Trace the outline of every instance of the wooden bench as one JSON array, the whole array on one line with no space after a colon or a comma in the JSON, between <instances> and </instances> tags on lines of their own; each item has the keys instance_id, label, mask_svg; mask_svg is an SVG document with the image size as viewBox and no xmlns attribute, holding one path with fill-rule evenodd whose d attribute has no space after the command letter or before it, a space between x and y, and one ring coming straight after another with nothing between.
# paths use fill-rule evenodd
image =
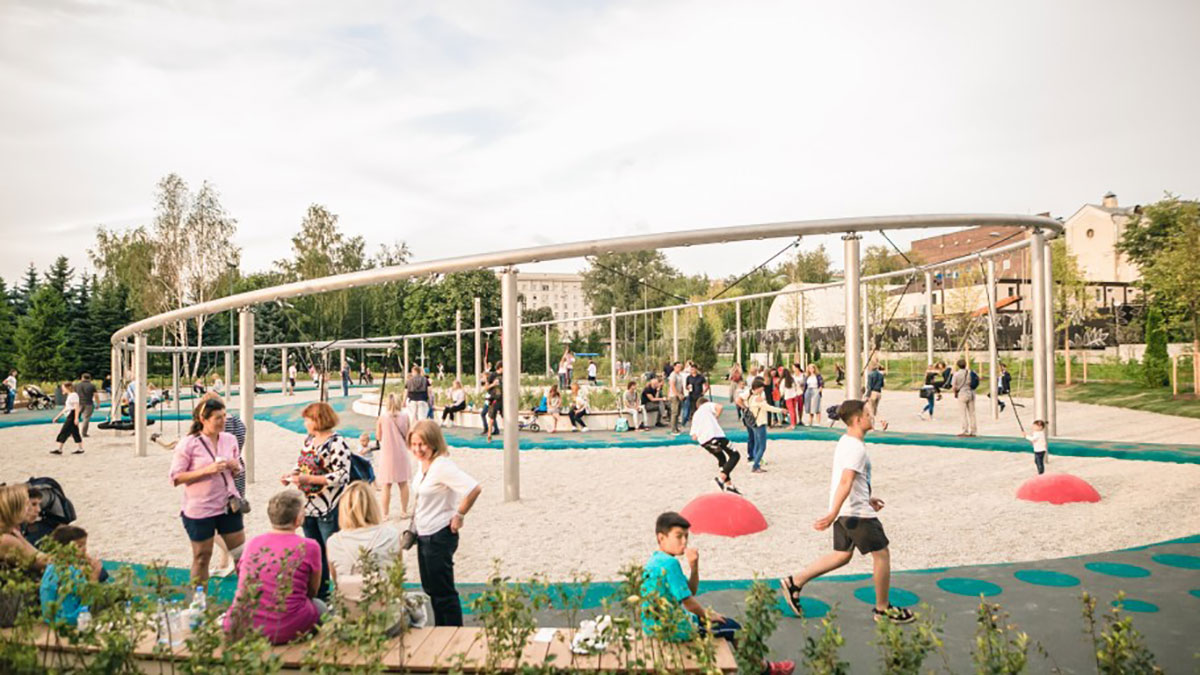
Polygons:
<instances>
[{"instance_id":1,"label":"wooden bench","mask_svg":"<svg viewBox=\"0 0 1200 675\"><path fill-rule=\"evenodd\" d=\"M488 651L483 629L478 627L436 627L411 630L402 637L391 640L382 662L385 671L424 673L445 672L452 667L461 668L463 672L484 672ZM576 655L570 649L573 629L555 629L554 639L544 642L528 641L521 658L522 665L553 664L554 668L576 672L652 672L654 659L653 650L665 655L672 672L701 673L700 665L683 644L657 643L649 638L637 640L626 660L614 649L595 655ZM159 648L156 636L148 633L139 639L134 650L134 660L142 672L161 672L168 662L179 662L190 656L185 644L166 649ZM58 657L87 660L88 654L95 651L94 647L72 645L64 639L58 638L44 625L37 628L34 635L38 649L52 666ZM311 643L307 641L271 647L271 652L280 659L283 672L300 672ZM738 668L727 641L717 639L715 643L717 668L723 673L736 674ZM347 652L337 664L348 667L364 663L362 656ZM502 671L514 672L511 664ZM634 664L640 659L645 665L639 667Z\"/></svg>"}]
</instances>

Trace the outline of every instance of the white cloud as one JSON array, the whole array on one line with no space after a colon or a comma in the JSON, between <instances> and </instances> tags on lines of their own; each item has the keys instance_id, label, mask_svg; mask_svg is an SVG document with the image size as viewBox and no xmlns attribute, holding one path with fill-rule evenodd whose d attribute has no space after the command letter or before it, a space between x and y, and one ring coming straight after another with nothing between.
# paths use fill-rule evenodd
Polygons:
<instances>
[{"instance_id":1,"label":"white cloud","mask_svg":"<svg viewBox=\"0 0 1200 675\"><path fill-rule=\"evenodd\" d=\"M993 7L956 3L468 3L97 3L10 1L0 7L0 222L8 244L9 279L30 259L42 267L61 252L80 266L94 225L148 221L154 183L167 172L216 183L240 227L245 264L261 269L285 254L306 205L319 201L340 215L344 227L376 244L405 238L420 259L637 232L861 214L976 211L1065 213L1113 188L1125 202L1155 200L1163 189L1189 193L1200 181L1197 90L1186 85L1200 52L1190 33L1200 22L1200 6L1187 2L1157 4L1016 2ZM744 272L783 244L759 242L671 252L683 269L721 275Z\"/></svg>"}]
</instances>

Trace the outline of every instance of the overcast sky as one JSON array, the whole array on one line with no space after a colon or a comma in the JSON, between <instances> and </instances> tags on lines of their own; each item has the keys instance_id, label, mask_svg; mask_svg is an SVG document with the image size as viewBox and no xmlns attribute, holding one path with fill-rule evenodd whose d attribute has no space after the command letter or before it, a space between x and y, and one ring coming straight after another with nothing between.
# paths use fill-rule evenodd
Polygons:
<instances>
[{"instance_id":1,"label":"overcast sky","mask_svg":"<svg viewBox=\"0 0 1200 675\"><path fill-rule=\"evenodd\" d=\"M386 241L407 240L418 260L604 236L772 221L874 214L950 212L1049 212L1064 217L1113 189L1124 204L1151 202L1167 191L1200 197L1199 2L777 2L197 2L0 0L0 223L5 249L0 275L11 282L31 260L41 268L63 253L81 268L98 224L120 227L150 222L154 184L168 172L216 184L238 227L245 269L264 269L286 253L308 203L321 203L339 215L344 231L364 236L373 250ZM684 249L668 255L684 272L722 276L746 271L782 247L782 241ZM581 261L525 269L578 269ZM840 265L840 241L824 239Z\"/></svg>"}]
</instances>

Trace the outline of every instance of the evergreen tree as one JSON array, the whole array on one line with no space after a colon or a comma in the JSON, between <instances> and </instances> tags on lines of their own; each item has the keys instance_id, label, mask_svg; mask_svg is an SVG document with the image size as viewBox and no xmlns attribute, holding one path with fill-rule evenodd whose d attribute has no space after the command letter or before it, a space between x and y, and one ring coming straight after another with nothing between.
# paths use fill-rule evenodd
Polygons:
<instances>
[{"instance_id":1,"label":"evergreen tree","mask_svg":"<svg viewBox=\"0 0 1200 675\"><path fill-rule=\"evenodd\" d=\"M76 375L83 372L97 373L94 357L97 345L103 348L107 336L95 332L92 328L89 315L94 278L85 273L81 277L79 283L71 292L68 298L69 316L68 332L69 356L68 366L71 372Z\"/></svg>"},{"instance_id":2,"label":"evergreen tree","mask_svg":"<svg viewBox=\"0 0 1200 675\"><path fill-rule=\"evenodd\" d=\"M133 314L129 306L130 296L127 287L111 278L103 283L94 284L88 308L88 328L93 337L88 341L84 356L93 378L101 380L111 369L109 337L121 327L133 320Z\"/></svg>"},{"instance_id":3,"label":"evergreen tree","mask_svg":"<svg viewBox=\"0 0 1200 675\"><path fill-rule=\"evenodd\" d=\"M34 293L30 300L27 314L20 319L16 333L16 341L18 368L31 380L49 380L67 377L69 353L68 336L69 309L62 294L50 285L42 285Z\"/></svg>"},{"instance_id":4,"label":"evergreen tree","mask_svg":"<svg viewBox=\"0 0 1200 675\"><path fill-rule=\"evenodd\" d=\"M64 256L59 256L49 270L45 274L46 283L52 287L59 293L69 300L71 291L70 283L74 274L74 269L70 267L68 259Z\"/></svg>"},{"instance_id":5,"label":"evergreen tree","mask_svg":"<svg viewBox=\"0 0 1200 675\"><path fill-rule=\"evenodd\" d=\"M28 313L31 300L33 295L40 284L38 272L34 264L31 262L21 283L13 287L14 308L19 316L23 316Z\"/></svg>"},{"instance_id":6,"label":"evergreen tree","mask_svg":"<svg viewBox=\"0 0 1200 675\"><path fill-rule=\"evenodd\" d=\"M1146 337L1146 349L1142 362L1142 371L1144 382L1148 387L1160 387L1169 385L1169 375L1170 361L1167 348L1167 334L1163 322L1162 312L1156 304L1152 303L1148 306L1145 323Z\"/></svg>"},{"instance_id":7,"label":"evergreen tree","mask_svg":"<svg viewBox=\"0 0 1200 675\"><path fill-rule=\"evenodd\" d=\"M14 336L16 330L17 320L7 286L4 281L0 278L0 372L6 373L16 366L16 354Z\"/></svg>"},{"instance_id":8,"label":"evergreen tree","mask_svg":"<svg viewBox=\"0 0 1200 675\"><path fill-rule=\"evenodd\" d=\"M699 320L693 333L692 358L701 372L709 372L717 363L717 352L714 332L706 320Z\"/></svg>"}]
</instances>

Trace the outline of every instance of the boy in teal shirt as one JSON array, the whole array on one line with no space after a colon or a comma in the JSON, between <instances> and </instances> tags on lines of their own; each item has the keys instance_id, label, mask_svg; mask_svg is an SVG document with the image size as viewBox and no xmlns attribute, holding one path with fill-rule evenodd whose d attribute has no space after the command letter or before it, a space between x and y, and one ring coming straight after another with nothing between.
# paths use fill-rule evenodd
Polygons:
<instances>
[{"instance_id":1,"label":"boy in teal shirt","mask_svg":"<svg viewBox=\"0 0 1200 675\"><path fill-rule=\"evenodd\" d=\"M82 603L78 593L87 581L97 582L101 568L99 561L87 556L87 533L83 528L67 525L60 525L48 536L62 546L74 546L84 564L84 568L76 565L67 565L60 575L60 563L51 563L46 567L40 584L39 595L44 620L51 623L61 623L72 626L77 625L78 616L82 608ZM60 589L60 585L65 585L65 589Z\"/></svg>"},{"instance_id":2,"label":"boy in teal shirt","mask_svg":"<svg viewBox=\"0 0 1200 675\"><path fill-rule=\"evenodd\" d=\"M657 518L655 529L659 550L653 552L644 568L641 592L643 597L642 610L643 631L647 634L671 641L688 641L708 631L714 636L733 642L736 633L741 627L737 622L713 610L702 607L695 597L699 585L698 550L688 547L690 522L677 512L665 512ZM765 663L764 672L773 675L788 675L794 671L794 663L790 661ZM654 594L671 604L681 606L688 614L665 611L649 599ZM690 566L690 575L685 575L678 559L679 555L684 555ZM664 626L663 621L673 622L673 627Z\"/></svg>"}]
</instances>

